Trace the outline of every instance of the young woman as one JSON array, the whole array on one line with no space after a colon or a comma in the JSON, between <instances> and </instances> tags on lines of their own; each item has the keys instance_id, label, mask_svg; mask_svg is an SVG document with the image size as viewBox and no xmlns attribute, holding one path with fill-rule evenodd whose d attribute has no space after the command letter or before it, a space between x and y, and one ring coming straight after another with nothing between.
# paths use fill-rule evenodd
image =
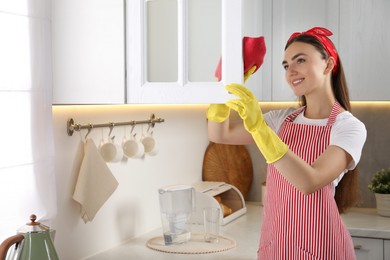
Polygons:
<instances>
[{"instance_id":1,"label":"young woman","mask_svg":"<svg viewBox=\"0 0 390 260\"><path fill-rule=\"evenodd\" d=\"M354 170L360 159L361 153L366 137L365 125L350 113L350 104L347 86L341 61L333 44L329 38L332 33L325 28L315 27L305 32L292 34L286 45L282 65L285 70L285 77L294 93L300 100L302 106L298 109L271 111L263 115L257 100L249 90L238 84L226 85L227 90L239 98L228 102L224 105L211 105L207 111L209 138L212 142L231 144L246 144L255 143L268 163L267 180L267 194L264 208L258 259L355 259L354 249L351 237L338 214L354 204L356 191L357 175ZM237 111L243 122L234 123L229 121L229 109Z\"/></svg>"}]
</instances>

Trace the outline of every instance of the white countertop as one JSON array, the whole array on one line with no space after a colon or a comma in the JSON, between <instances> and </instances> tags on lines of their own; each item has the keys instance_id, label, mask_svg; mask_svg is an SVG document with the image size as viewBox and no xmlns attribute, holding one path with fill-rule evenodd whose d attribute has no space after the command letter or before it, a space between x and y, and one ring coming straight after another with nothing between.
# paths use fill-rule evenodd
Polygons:
<instances>
[{"instance_id":1,"label":"white countertop","mask_svg":"<svg viewBox=\"0 0 390 260\"><path fill-rule=\"evenodd\" d=\"M378 215L375 208L355 208L346 214L342 215L342 218L349 231L352 236L360 237L375 238L390 239L390 217L385 217Z\"/></svg>"},{"instance_id":2,"label":"white countertop","mask_svg":"<svg viewBox=\"0 0 390 260\"><path fill-rule=\"evenodd\" d=\"M174 260L178 259L182 260L201 259L229 259L242 260L257 259L256 253L258 245L262 215L262 207L257 203L247 202L247 213L224 226L220 229L221 235L236 239L236 247L223 252L206 254L174 254L156 251L147 247L146 242L151 238L162 235L161 228L131 240L124 244L89 258L89 260L99 260L108 259L112 260L133 259ZM357 208L342 216L342 217L352 236L390 239L390 218L382 217L377 214L375 209L359 209ZM194 232L203 228L199 225L193 225L192 230Z\"/></svg>"}]
</instances>

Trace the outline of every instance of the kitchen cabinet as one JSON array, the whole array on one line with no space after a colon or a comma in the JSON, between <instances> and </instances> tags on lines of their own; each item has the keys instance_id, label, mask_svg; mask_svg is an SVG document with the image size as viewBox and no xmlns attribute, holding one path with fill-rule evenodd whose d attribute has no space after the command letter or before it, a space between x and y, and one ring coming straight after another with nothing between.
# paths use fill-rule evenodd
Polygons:
<instances>
[{"instance_id":1,"label":"kitchen cabinet","mask_svg":"<svg viewBox=\"0 0 390 260\"><path fill-rule=\"evenodd\" d=\"M53 54L53 104L66 104L183 103L220 103L232 98L223 88L226 83L242 82L242 71L241 40L243 36L265 36L267 51L263 67L245 83L260 101L291 101L296 99L286 82L281 64L286 40L294 31L303 31L315 26L328 27L334 34L331 38L340 52L349 85L352 100L390 100L390 94L386 85L390 80L390 75L385 72L390 55L387 48L390 44L390 34L386 27L390 22L390 2L386 0L370 1L360 0L298 1L276 0L212 0L165 0L155 1L141 0L137 1L117 0L53 0L52 8ZM223 79L218 83L214 77L214 71L222 55Z\"/></svg>"},{"instance_id":2,"label":"kitchen cabinet","mask_svg":"<svg viewBox=\"0 0 390 260\"><path fill-rule=\"evenodd\" d=\"M341 57L346 72L346 76L348 81L352 100L390 100L390 93L389 89L390 75L387 71L388 63L390 59L390 53L389 49L390 43L390 31L388 27L390 23L390 2L386 0L367 1L363 0L344 0L340 2L340 41L339 49Z\"/></svg>"},{"instance_id":3,"label":"kitchen cabinet","mask_svg":"<svg viewBox=\"0 0 390 260\"><path fill-rule=\"evenodd\" d=\"M390 260L390 240L384 240L384 259L386 260Z\"/></svg>"},{"instance_id":4,"label":"kitchen cabinet","mask_svg":"<svg viewBox=\"0 0 390 260\"><path fill-rule=\"evenodd\" d=\"M291 1L285 0L274 0L272 7L272 33L270 36L272 39L272 74L270 80L271 91L269 96L265 97L266 100L273 101L290 101L297 100L285 79L285 72L282 65L285 44L292 33L305 31L313 27L317 26L329 28L334 34L331 39L337 44L338 40L339 6L339 0L332 0L328 1L316 0L312 1L304 0Z\"/></svg>"},{"instance_id":5,"label":"kitchen cabinet","mask_svg":"<svg viewBox=\"0 0 390 260\"><path fill-rule=\"evenodd\" d=\"M390 2L386 0L373 1L359 0L335 0L327 1L317 0L313 1L301 0L296 1L276 0L273 2L272 21L272 49L272 86L270 100L277 101L290 101L295 99L284 78L284 72L281 68L284 46L289 36L296 31L304 31L315 26L322 26L330 29L334 34L331 38L339 52L344 68L350 91L351 100L360 101L367 101L390 100L390 91L388 91L388 82L390 82L390 74L386 72L390 53L388 49L390 45L390 32L388 28L390 21Z\"/></svg>"},{"instance_id":6,"label":"kitchen cabinet","mask_svg":"<svg viewBox=\"0 0 390 260\"><path fill-rule=\"evenodd\" d=\"M53 104L125 104L124 27L123 0L53 0L52 5L53 85Z\"/></svg>"},{"instance_id":7,"label":"kitchen cabinet","mask_svg":"<svg viewBox=\"0 0 390 260\"><path fill-rule=\"evenodd\" d=\"M234 82L239 83L243 81L242 49L243 0L232 0L174 0L144 1L127 1L126 43L127 59L127 98L130 103L223 103L231 97L224 88L227 83ZM214 73L222 54L222 78L220 82L215 79Z\"/></svg>"},{"instance_id":8,"label":"kitchen cabinet","mask_svg":"<svg viewBox=\"0 0 390 260\"><path fill-rule=\"evenodd\" d=\"M382 239L366 238L356 237L352 237L355 249L355 252L357 260L379 260L390 259L388 258L384 258L384 240Z\"/></svg>"},{"instance_id":9,"label":"kitchen cabinet","mask_svg":"<svg viewBox=\"0 0 390 260\"><path fill-rule=\"evenodd\" d=\"M232 97L223 88L229 82L243 82L241 51L242 47L243 23L250 26L245 32L249 33L253 32L253 36L260 36L255 31L258 27L257 13L253 12L243 17L243 12L258 9L259 4L257 0L244 1L240 0L231 1L225 0L162 0L158 1L94 0L53 0L53 34L53 104L113 104L136 103L201 103L224 102ZM218 83L213 74L222 55L222 80Z\"/></svg>"}]
</instances>

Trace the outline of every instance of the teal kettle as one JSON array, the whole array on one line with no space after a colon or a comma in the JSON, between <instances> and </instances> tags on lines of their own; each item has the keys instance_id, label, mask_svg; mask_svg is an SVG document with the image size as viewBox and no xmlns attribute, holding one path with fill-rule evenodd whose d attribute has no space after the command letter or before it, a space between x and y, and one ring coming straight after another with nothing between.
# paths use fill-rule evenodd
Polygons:
<instances>
[{"instance_id":1,"label":"teal kettle","mask_svg":"<svg viewBox=\"0 0 390 260\"><path fill-rule=\"evenodd\" d=\"M51 234L53 230L46 226L36 221L37 217L33 213L30 217L30 222L18 229L17 232L19 234L10 237L3 241L0 247L0 260L59 260L58 256L52 241ZM14 245L13 249L9 253L8 250L13 245Z\"/></svg>"}]
</instances>

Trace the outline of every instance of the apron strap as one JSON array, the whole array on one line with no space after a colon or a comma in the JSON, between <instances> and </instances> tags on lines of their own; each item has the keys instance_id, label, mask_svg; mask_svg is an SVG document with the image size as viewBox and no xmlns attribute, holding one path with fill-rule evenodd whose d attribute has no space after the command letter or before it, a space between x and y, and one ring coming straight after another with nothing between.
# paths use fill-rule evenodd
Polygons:
<instances>
[{"instance_id":1,"label":"apron strap","mask_svg":"<svg viewBox=\"0 0 390 260\"><path fill-rule=\"evenodd\" d=\"M339 103L336 101L333 106L327 122L327 125L333 125L339 113L341 107ZM296 110L295 112L287 117L286 116L285 122L293 122L298 115L303 112L306 108L306 106Z\"/></svg>"},{"instance_id":2,"label":"apron strap","mask_svg":"<svg viewBox=\"0 0 390 260\"><path fill-rule=\"evenodd\" d=\"M340 105L337 101L333 104L332 110L328 119L327 123L328 127L329 125L333 125L333 124L336 120L338 114L339 114L341 106Z\"/></svg>"},{"instance_id":3,"label":"apron strap","mask_svg":"<svg viewBox=\"0 0 390 260\"><path fill-rule=\"evenodd\" d=\"M305 106L301 108L296 110L294 113L285 118L285 122L293 122L298 115L303 112L306 108L306 106Z\"/></svg>"}]
</instances>

